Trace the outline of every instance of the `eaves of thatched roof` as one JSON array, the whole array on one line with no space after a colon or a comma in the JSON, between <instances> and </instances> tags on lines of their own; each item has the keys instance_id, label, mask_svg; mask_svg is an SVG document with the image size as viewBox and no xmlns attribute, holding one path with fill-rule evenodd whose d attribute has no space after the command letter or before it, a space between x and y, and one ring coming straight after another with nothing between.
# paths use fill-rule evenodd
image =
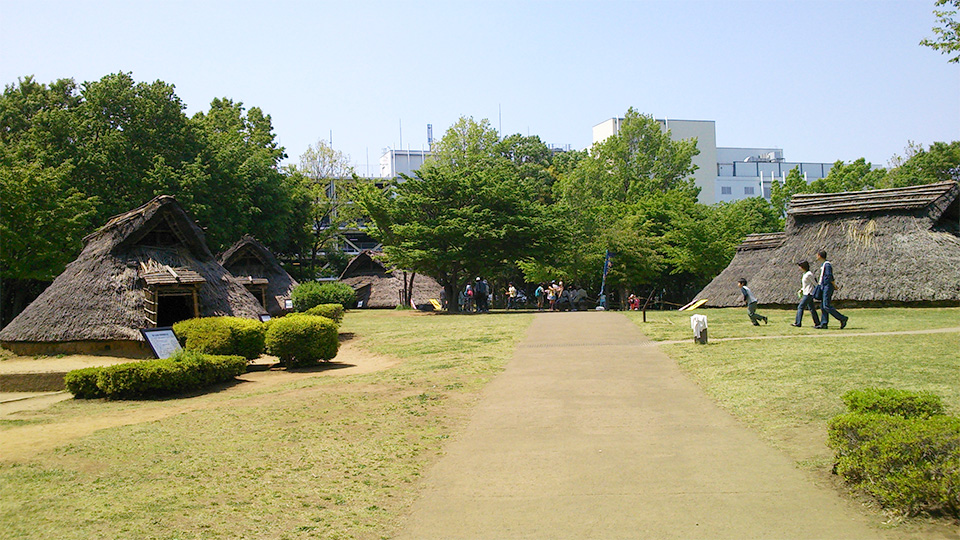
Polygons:
<instances>
[{"instance_id":1,"label":"eaves of thatched roof","mask_svg":"<svg viewBox=\"0 0 960 540\"><path fill-rule=\"evenodd\" d=\"M957 182L942 182L939 183L907 187L854 192L797 194L792 197L787 214L791 216L813 216L861 213L892 212L925 209L944 210L945 206L935 204L943 199L955 200L957 196ZM939 214L933 218L939 219Z\"/></svg>"},{"instance_id":2,"label":"eaves of thatched roof","mask_svg":"<svg viewBox=\"0 0 960 540\"><path fill-rule=\"evenodd\" d=\"M723 307L743 305L736 282L740 278L746 278L761 304L796 305L801 275L797 262L806 259L817 274L816 252L826 250L841 288L835 295L835 301L849 305L960 305L960 237L957 226L960 191L956 182L892 190L822 195L821 200L809 194L794 196L782 243L758 249L747 249L751 245L764 244L759 237L749 238L741 245L728 267L697 295L697 299L708 298L707 306Z\"/></svg>"}]
</instances>

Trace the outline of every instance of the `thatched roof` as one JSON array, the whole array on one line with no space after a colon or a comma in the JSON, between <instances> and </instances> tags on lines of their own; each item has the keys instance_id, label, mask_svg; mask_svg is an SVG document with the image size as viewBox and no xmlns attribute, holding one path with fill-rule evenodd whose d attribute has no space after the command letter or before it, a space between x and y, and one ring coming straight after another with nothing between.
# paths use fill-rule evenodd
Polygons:
<instances>
[{"instance_id":1,"label":"thatched roof","mask_svg":"<svg viewBox=\"0 0 960 540\"><path fill-rule=\"evenodd\" d=\"M782 245L752 251L744 248L751 240L745 241L728 267L697 295L697 299L708 298L707 306L719 307L743 305L736 283L738 278L745 278L761 304L796 305L801 273L796 264L799 260L807 260L816 274L816 251L826 250L841 289L833 298L847 305L917 304L938 305L957 305L960 301L960 187L955 181L924 186L837 194L802 194L792 198Z\"/></svg>"},{"instance_id":2,"label":"thatched roof","mask_svg":"<svg viewBox=\"0 0 960 540\"><path fill-rule=\"evenodd\" d=\"M340 277L340 281L353 287L363 307L376 308L396 308L400 303L400 293L403 289L403 270L390 270L377 259L377 252L363 251L352 259ZM407 272L407 279L414 278L412 299L416 305L428 303L430 299L439 299L442 288L436 280L426 275Z\"/></svg>"},{"instance_id":3,"label":"thatched roof","mask_svg":"<svg viewBox=\"0 0 960 540\"><path fill-rule=\"evenodd\" d=\"M147 327L144 288L150 285L167 285L196 286L201 316L229 315L254 318L265 312L254 297L216 261L206 245L203 233L171 196L159 196L139 208L111 218L108 223L84 239L85 248L37 299L0 332L0 342L45 342L125 340L143 341L138 329Z\"/></svg>"},{"instance_id":4,"label":"thatched roof","mask_svg":"<svg viewBox=\"0 0 960 540\"><path fill-rule=\"evenodd\" d=\"M287 311L285 307L286 301L290 299L291 292L298 284L283 268L273 254L251 235L246 235L219 256L219 262L246 286L256 288L261 286L265 287L265 307L270 314L275 316Z\"/></svg>"}]
</instances>

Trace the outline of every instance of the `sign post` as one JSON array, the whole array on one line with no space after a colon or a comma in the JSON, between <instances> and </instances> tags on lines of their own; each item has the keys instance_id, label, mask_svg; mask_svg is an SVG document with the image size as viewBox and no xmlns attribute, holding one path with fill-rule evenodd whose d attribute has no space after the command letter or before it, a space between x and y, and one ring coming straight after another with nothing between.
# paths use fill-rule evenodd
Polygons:
<instances>
[{"instance_id":1,"label":"sign post","mask_svg":"<svg viewBox=\"0 0 960 540\"><path fill-rule=\"evenodd\" d=\"M159 328L140 329L141 333L149 345L156 358L167 358L182 349L176 336L173 331L172 327L157 327Z\"/></svg>"}]
</instances>

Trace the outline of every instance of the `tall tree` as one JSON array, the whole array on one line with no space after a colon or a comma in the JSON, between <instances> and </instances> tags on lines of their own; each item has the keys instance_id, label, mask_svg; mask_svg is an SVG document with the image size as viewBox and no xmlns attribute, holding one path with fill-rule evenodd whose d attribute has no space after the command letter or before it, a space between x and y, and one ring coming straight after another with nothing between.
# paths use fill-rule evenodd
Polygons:
<instances>
[{"instance_id":1,"label":"tall tree","mask_svg":"<svg viewBox=\"0 0 960 540\"><path fill-rule=\"evenodd\" d=\"M939 51L948 56L948 62L955 63L960 63L960 21L956 20L957 13L960 8L960 0L937 0L934 6L951 6L955 9L941 10L934 9L933 13L937 17L939 25L932 28L936 37L932 39L928 38L923 39L920 44Z\"/></svg>"},{"instance_id":2,"label":"tall tree","mask_svg":"<svg viewBox=\"0 0 960 540\"><path fill-rule=\"evenodd\" d=\"M336 252L340 250L337 240L341 228L356 225L360 218L354 201L359 180L348 156L334 149L324 140L320 140L314 145L310 145L300 157L300 162L297 170L303 178L303 188L310 200L308 208L310 222L311 241L309 263L311 271L315 272L321 252Z\"/></svg>"},{"instance_id":3,"label":"tall tree","mask_svg":"<svg viewBox=\"0 0 960 540\"><path fill-rule=\"evenodd\" d=\"M454 297L470 276L502 273L504 268L515 267L517 259L525 255L535 257L547 252L556 237L558 224L546 206L526 194L524 178L515 162L502 154L499 137L486 120L478 122L470 118L461 118L438 143L434 159L429 160L417 173L418 178L404 177L384 191L367 185L360 198L362 206L375 224L373 232L384 244L384 250L394 265L433 276L444 287L449 299Z\"/></svg>"}]
</instances>

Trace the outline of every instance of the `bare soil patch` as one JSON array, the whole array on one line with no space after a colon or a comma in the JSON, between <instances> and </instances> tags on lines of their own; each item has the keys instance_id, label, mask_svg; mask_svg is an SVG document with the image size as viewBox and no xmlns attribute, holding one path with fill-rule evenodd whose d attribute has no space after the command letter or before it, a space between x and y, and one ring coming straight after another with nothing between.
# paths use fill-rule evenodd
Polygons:
<instances>
[{"instance_id":1,"label":"bare soil patch","mask_svg":"<svg viewBox=\"0 0 960 540\"><path fill-rule=\"evenodd\" d=\"M262 391L298 380L316 377L341 377L380 371L396 365L400 360L367 352L348 342L341 345L335 361L308 368L295 370L275 369L249 372L237 378L236 382L215 387L210 392L190 397L141 402L142 406L126 410L74 418L67 422L41 423L10 427L0 432L0 460L11 461L27 459L39 452L57 447L102 429L154 421L171 416L197 410L228 405L233 406L255 400L263 400ZM42 394L34 398L0 403L0 420L14 420L28 417L49 406L70 398L70 393ZM53 366L53 360L62 361L66 365L88 367L95 357L69 357L49 360L46 365ZM242 398L247 394L257 394L253 397ZM57 366L57 371L64 371L63 366ZM304 391L295 389L288 392Z\"/></svg>"}]
</instances>

